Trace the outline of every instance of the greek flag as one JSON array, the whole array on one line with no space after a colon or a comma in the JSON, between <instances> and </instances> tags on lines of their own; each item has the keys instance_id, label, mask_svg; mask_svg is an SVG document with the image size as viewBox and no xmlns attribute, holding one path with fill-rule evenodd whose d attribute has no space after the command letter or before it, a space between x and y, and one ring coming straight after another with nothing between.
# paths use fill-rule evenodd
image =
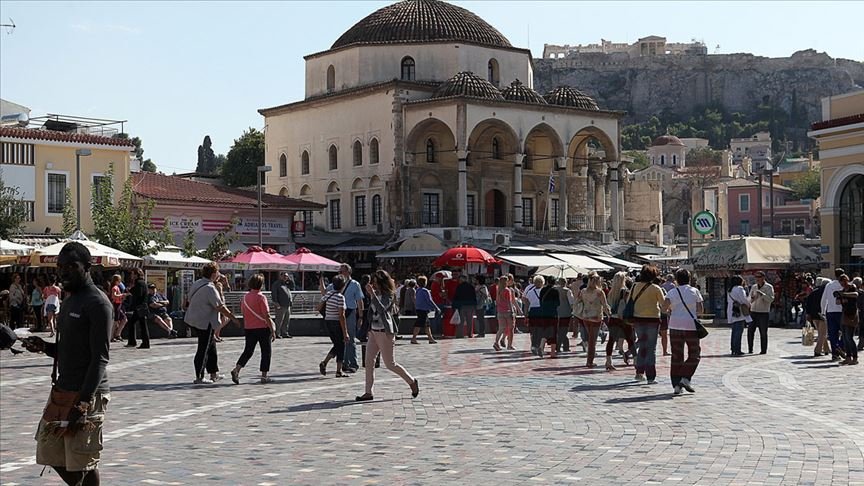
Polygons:
<instances>
[{"instance_id":1,"label":"greek flag","mask_svg":"<svg viewBox=\"0 0 864 486\"><path fill-rule=\"evenodd\" d=\"M550 193L554 193L556 189L555 178L554 173L550 173L549 184L549 191Z\"/></svg>"}]
</instances>

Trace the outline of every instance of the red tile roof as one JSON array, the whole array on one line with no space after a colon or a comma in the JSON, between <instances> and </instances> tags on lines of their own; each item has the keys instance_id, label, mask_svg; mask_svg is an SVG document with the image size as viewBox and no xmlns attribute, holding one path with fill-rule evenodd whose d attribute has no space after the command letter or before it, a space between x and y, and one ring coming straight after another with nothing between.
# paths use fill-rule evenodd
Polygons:
<instances>
[{"instance_id":1,"label":"red tile roof","mask_svg":"<svg viewBox=\"0 0 864 486\"><path fill-rule=\"evenodd\" d=\"M257 192L189 180L184 178L156 173L140 172L132 175L134 192L137 196L153 200L202 205L217 205L250 208L257 208ZM323 204L269 194L265 194L261 196L265 207L301 210L319 210L325 208Z\"/></svg>"},{"instance_id":2,"label":"red tile roof","mask_svg":"<svg viewBox=\"0 0 864 486\"><path fill-rule=\"evenodd\" d=\"M833 128L858 123L864 122L864 113L833 119L827 120L820 122L816 122L811 125L811 130L819 130L829 128Z\"/></svg>"},{"instance_id":3,"label":"red tile roof","mask_svg":"<svg viewBox=\"0 0 864 486\"><path fill-rule=\"evenodd\" d=\"M34 140L66 142L99 145L104 145L134 148L134 146L129 139L107 137L95 135L76 133L63 132L41 129L32 129L13 127L0 127L0 137L5 137Z\"/></svg>"}]
</instances>

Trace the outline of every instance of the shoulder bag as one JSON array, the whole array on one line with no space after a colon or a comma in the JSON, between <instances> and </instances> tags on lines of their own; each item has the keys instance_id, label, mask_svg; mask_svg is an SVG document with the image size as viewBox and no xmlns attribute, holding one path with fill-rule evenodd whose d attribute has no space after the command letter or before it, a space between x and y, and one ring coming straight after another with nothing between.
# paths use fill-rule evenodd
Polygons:
<instances>
[{"instance_id":1,"label":"shoulder bag","mask_svg":"<svg viewBox=\"0 0 864 486\"><path fill-rule=\"evenodd\" d=\"M694 315L690 310L685 301L681 292L680 293L680 288L676 288L676 290L682 303L690 316L693 320L699 339L703 339L708 336L709 332Z\"/></svg>"},{"instance_id":2,"label":"shoulder bag","mask_svg":"<svg viewBox=\"0 0 864 486\"><path fill-rule=\"evenodd\" d=\"M624 320L633 319L635 316L635 304L647 288L648 288L652 285L649 283L645 283L644 287L640 291L633 299L632 289L631 292L631 297L627 301L622 312L621 318Z\"/></svg>"},{"instance_id":3,"label":"shoulder bag","mask_svg":"<svg viewBox=\"0 0 864 486\"><path fill-rule=\"evenodd\" d=\"M324 299L319 303L317 310L320 315L324 318L326 318L326 304L330 297L331 299L333 295L333 293L332 293Z\"/></svg>"}]
</instances>

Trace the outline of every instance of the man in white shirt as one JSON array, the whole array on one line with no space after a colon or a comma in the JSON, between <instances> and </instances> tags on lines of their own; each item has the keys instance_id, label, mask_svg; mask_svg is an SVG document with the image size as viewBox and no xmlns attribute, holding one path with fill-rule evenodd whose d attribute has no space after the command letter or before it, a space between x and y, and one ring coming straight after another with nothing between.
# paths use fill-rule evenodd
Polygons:
<instances>
[{"instance_id":1,"label":"man in white shirt","mask_svg":"<svg viewBox=\"0 0 864 486\"><path fill-rule=\"evenodd\" d=\"M822 313L826 316L828 335L832 356L832 361L839 361L842 355L846 355L843 351L840 337L842 316L842 308L834 294L844 289L838 278L846 272L841 268L836 268L834 272L836 278L826 285L821 302Z\"/></svg>"},{"instance_id":2,"label":"man in white shirt","mask_svg":"<svg viewBox=\"0 0 864 486\"><path fill-rule=\"evenodd\" d=\"M755 273L756 282L750 289L749 294L749 298L751 302L751 313L752 321L748 325L748 334L747 332L749 354L753 354L755 332L758 327L760 334L760 341L761 349L760 354L766 354L768 342L767 336L770 308L774 300L774 291L773 286L765 281L765 274L761 270Z\"/></svg>"}]
</instances>

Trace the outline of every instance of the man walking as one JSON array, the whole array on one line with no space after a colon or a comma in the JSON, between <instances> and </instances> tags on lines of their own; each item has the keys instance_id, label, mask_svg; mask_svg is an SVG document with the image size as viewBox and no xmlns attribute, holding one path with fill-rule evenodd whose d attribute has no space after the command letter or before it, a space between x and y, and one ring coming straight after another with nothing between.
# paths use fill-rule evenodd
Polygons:
<instances>
[{"instance_id":1,"label":"man walking","mask_svg":"<svg viewBox=\"0 0 864 486\"><path fill-rule=\"evenodd\" d=\"M826 318L828 334L828 340L830 344L832 357L832 361L839 361L842 354L845 358L845 352L843 351L840 337L842 317L842 307L836 300L835 292L843 292L843 286L839 281L840 276L845 275L845 270L841 268L836 268L834 272L836 278L826 285L821 301L821 305L822 313Z\"/></svg>"},{"instance_id":2,"label":"man walking","mask_svg":"<svg viewBox=\"0 0 864 486\"><path fill-rule=\"evenodd\" d=\"M193 283L189 291L188 304L184 318L185 323L193 328L198 340L194 363L196 376L194 384L205 384L214 383L222 379L223 375L219 374L218 358L214 333L220 325L219 314L224 315L237 324L237 319L225 305L216 288L215 283L220 277L218 263L207 263L201 270L202 277ZM205 368L210 375L209 381L204 379Z\"/></svg>"},{"instance_id":3,"label":"man walking","mask_svg":"<svg viewBox=\"0 0 864 486\"><path fill-rule=\"evenodd\" d=\"M351 277L352 271L351 266L347 264L341 264L339 273L346 282L341 292L344 296L346 308L345 312L346 324L349 336L346 346L343 361L343 371L350 373L356 372L359 368L356 354L356 338L358 326L362 323L362 318L364 310L363 302L364 296L360 283ZM319 279L319 290L323 296L327 291L332 290L332 286L327 286L325 289L323 277Z\"/></svg>"},{"instance_id":4,"label":"man walking","mask_svg":"<svg viewBox=\"0 0 864 486\"><path fill-rule=\"evenodd\" d=\"M43 352L54 359L51 398L46 406L36 434L37 445L36 463L54 468L60 477L69 485L97 486L101 483L98 468L102 447L102 428L110 396L106 369L109 358L109 349L113 320L113 308L105 294L93 283L89 274L91 254L85 246L77 242L70 242L63 247L58 256L57 267L64 289L68 294L60 310L57 325L57 343L51 343L34 336L26 339L23 344L30 352Z\"/></svg>"},{"instance_id":5,"label":"man walking","mask_svg":"<svg viewBox=\"0 0 864 486\"><path fill-rule=\"evenodd\" d=\"M280 274L280 279L273 285L272 294L276 309L276 338L292 338L289 331L293 298L290 281L289 273L285 272Z\"/></svg>"},{"instance_id":6,"label":"man walking","mask_svg":"<svg viewBox=\"0 0 864 486\"><path fill-rule=\"evenodd\" d=\"M136 338L136 332L139 325L141 329L141 344L139 349L150 349L150 338L147 320L148 314L148 302L149 298L147 285L144 276L144 270L137 268L132 271L135 278L134 284L130 292L130 306L133 312L132 318L128 324L128 339L126 347L134 347L137 345Z\"/></svg>"},{"instance_id":7,"label":"man walking","mask_svg":"<svg viewBox=\"0 0 864 486\"><path fill-rule=\"evenodd\" d=\"M765 274L761 270L755 273L756 283L750 288L749 297L752 303L751 310L752 321L748 325L748 349L750 354L753 353L755 333L756 329L759 328L760 338L761 354L766 354L768 345L768 332L769 314L771 306L774 300L774 291L773 286L765 281Z\"/></svg>"}]
</instances>

